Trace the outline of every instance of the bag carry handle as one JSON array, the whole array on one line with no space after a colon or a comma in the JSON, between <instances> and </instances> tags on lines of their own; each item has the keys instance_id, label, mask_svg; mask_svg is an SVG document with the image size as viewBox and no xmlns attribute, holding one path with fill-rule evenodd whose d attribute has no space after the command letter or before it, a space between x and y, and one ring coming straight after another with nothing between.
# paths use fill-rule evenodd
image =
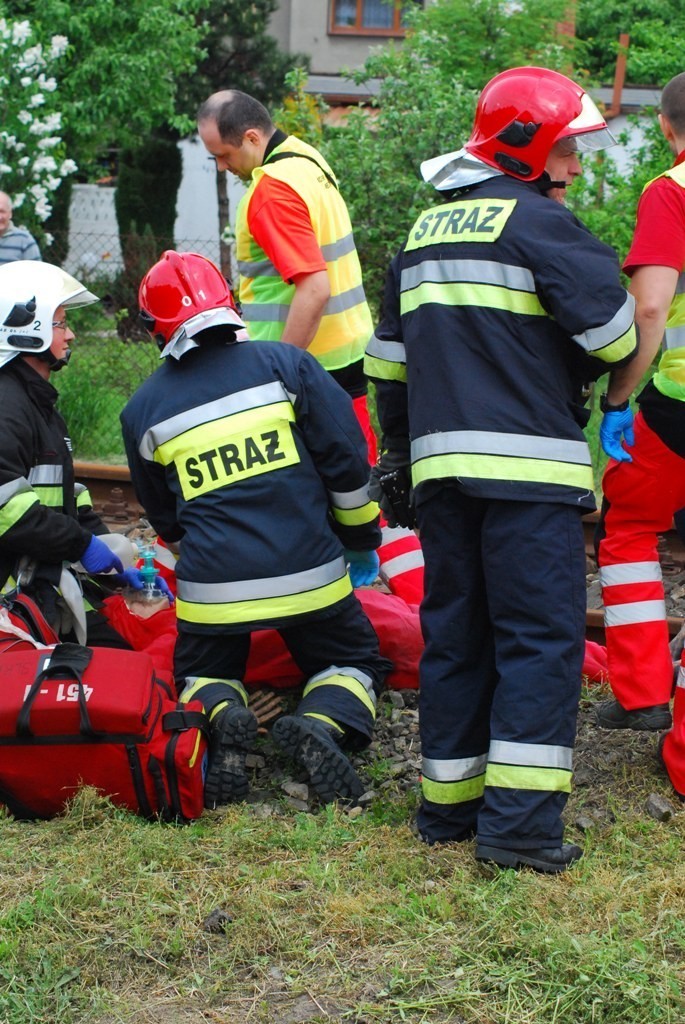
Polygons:
<instances>
[{"instance_id":1,"label":"bag carry handle","mask_svg":"<svg viewBox=\"0 0 685 1024\"><path fill-rule=\"evenodd\" d=\"M16 733L19 738L25 739L33 736L30 726L30 715L32 706L44 682L59 678L75 679L78 687L78 702L80 718L80 735L95 740L106 734L94 729L89 717L82 675L93 657L93 651L86 647L71 643L63 643L56 646L51 654L48 666L38 673L27 694L17 719Z\"/></svg>"}]
</instances>

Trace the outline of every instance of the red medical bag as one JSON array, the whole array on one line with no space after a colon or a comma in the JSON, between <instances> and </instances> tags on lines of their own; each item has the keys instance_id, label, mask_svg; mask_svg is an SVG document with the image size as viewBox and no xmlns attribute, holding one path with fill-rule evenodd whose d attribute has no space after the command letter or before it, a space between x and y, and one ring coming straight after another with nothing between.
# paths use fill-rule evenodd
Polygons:
<instances>
[{"instance_id":1,"label":"red medical bag","mask_svg":"<svg viewBox=\"0 0 685 1024\"><path fill-rule=\"evenodd\" d=\"M0 801L18 818L46 818L59 813L81 785L96 787L114 803L151 819L189 821L202 814L207 745L207 719L198 700L183 705L175 700L170 685L156 675L150 658L143 653L116 649L90 648L68 643L49 649L11 649L0 652Z\"/></svg>"}]
</instances>

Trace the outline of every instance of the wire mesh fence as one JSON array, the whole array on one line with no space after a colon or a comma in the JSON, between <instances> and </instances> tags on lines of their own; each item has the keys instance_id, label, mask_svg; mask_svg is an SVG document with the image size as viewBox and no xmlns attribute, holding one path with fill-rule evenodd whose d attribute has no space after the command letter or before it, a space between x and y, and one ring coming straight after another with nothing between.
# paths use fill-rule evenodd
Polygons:
<instances>
[{"instance_id":1,"label":"wire mesh fence","mask_svg":"<svg viewBox=\"0 0 685 1024\"><path fill-rule=\"evenodd\" d=\"M138 288L143 275L167 247L197 252L219 263L219 239L187 239L174 241L154 238L150 233L120 237L107 232L75 235L72 231L67 239L56 238L45 258L64 267L101 299L99 304L72 311L70 319L76 334L72 359L67 369L52 378L60 393L59 408L67 423L76 459L123 464L125 457L119 422L119 413L138 386L159 364L159 350L138 320Z\"/></svg>"}]
</instances>

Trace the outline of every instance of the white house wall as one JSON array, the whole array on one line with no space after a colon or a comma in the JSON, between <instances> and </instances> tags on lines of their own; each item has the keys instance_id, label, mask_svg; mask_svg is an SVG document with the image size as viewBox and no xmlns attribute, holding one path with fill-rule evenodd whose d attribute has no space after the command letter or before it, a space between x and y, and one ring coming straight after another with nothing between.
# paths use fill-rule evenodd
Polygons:
<instances>
[{"instance_id":1,"label":"white house wall","mask_svg":"<svg viewBox=\"0 0 685 1024\"><path fill-rule=\"evenodd\" d=\"M95 185L75 185L72 194L69 224L69 249L64 268L76 275L111 277L121 269L123 264L114 204L115 188ZM176 249L197 251L218 263L219 257L219 225L214 162L210 160L199 137L179 142L182 159L182 178L177 199L177 213L174 230ZM237 205L244 191L244 185L230 173L227 177L230 225L234 228Z\"/></svg>"}]
</instances>

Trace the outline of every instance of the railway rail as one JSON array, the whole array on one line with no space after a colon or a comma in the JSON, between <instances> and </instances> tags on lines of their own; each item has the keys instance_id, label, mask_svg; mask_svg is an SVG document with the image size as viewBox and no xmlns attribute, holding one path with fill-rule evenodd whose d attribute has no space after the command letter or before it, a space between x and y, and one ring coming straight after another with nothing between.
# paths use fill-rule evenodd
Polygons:
<instances>
[{"instance_id":1,"label":"railway rail","mask_svg":"<svg viewBox=\"0 0 685 1024\"><path fill-rule=\"evenodd\" d=\"M75 474L78 481L88 486L97 512L111 528L120 529L137 522L144 515L144 511L136 499L128 467L85 462L75 462ZM660 559L664 573L685 571L685 544L675 530L671 529L660 536L659 547ZM587 638L604 643L603 615L601 610L589 609L586 616L586 632ZM594 534L599 517L599 513L591 513L583 517L586 552L589 558L594 558ZM670 635L675 636L683 624L683 619L670 616L667 620Z\"/></svg>"}]
</instances>

